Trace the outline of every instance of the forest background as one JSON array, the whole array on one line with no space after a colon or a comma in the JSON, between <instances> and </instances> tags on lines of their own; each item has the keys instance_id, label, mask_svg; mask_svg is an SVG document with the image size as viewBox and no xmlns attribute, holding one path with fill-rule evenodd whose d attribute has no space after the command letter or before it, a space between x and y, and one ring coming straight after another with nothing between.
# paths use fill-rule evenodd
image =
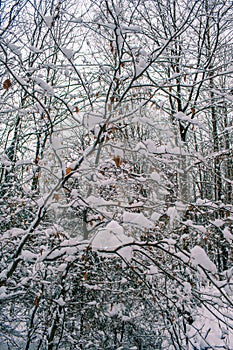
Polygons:
<instances>
[{"instance_id":1,"label":"forest background","mask_svg":"<svg viewBox=\"0 0 233 350\"><path fill-rule=\"evenodd\" d=\"M0 349L66 350L90 349L133 350L176 350L233 349L233 233L233 158L232 140L233 128L233 1L197 0L16 0L2 0L0 4L0 75L1 79L0 106Z\"/></svg>"}]
</instances>

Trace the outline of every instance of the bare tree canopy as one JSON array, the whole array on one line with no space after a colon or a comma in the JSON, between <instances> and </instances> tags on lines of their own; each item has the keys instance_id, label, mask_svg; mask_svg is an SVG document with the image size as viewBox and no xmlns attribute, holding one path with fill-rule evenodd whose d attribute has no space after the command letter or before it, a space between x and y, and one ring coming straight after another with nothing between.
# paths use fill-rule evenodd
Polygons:
<instances>
[{"instance_id":1,"label":"bare tree canopy","mask_svg":"<svg viewBox=\"0 0 233 350\"><path fill-rule=\"evenodd\" d=\"M231 1L197 0L1 0L0 5L0 280L0 350L182 350L233 349L233 86L233 6Z\"/></svg>"}]
</instances>

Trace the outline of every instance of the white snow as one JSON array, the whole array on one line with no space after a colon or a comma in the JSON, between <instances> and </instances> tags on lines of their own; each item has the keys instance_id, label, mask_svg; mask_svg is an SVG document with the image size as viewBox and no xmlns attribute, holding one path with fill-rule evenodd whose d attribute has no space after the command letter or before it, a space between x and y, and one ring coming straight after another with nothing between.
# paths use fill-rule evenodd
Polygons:
<instances>
[{"instance_id":1,"label":"white snow","mask_svg":"<svg viewBox=\"0 0 233 350\"><path fill-rule=\"evenodd\" d=\"M198 309L198 312L193 325L188 327L187 332L188 337L192 340L193 347L191 347L191 350L198 349L198 350L207 349L229 349L233 349L233 332L231 328L226 326L224 318L221 314L225 312L219 308L218 309L214 308L209 305L209 310L203 306ZM216 317L217 315L222 322L217 319ZM200 330L198 335L197 330ZM212 291L207 291L208 293ZM231 326L233 325L231 321Z\"/></svg>"},{"instance_id":2,"label":"white snow","mask_svg":"<svg viewBox=\"0 0 233 350\"><path fill-rule=\"evenodd\" d=\"M62 48L62 51L64 54L69 60L73 58L74 54L74 51L71 49L66 48Z\"/></svg>"},{"instance_id":3,"label":"white snow","mask_svg":"<svg viewBox=\"0 0 233 350\"><path fill-rule=\"evenodd\" d=\"M51 27L53 21L53 17L51 16L44 16L44 20L48 28L52 28Z\"/></svg>"},{"instance_id":4,"label":"white snow","mask_svg":"<svg viewBox=\"0 0 233 350\"><path fill-rule=\"evenodd\" d=\"M154 141L150 139L148 139L145 141L145 145L146 145L149 152L152 153L156 153L157 149L157 147Z\"/></svg>"},{"instance_id":5,"label":"white snow","mask_svg":"<svg viewBox=\"0 0 233 350\"><path fill-rule=\"evenodd\" d=\"M187 282L185 282L183 283L184 289L184 293L190 295L191 295L192 289L191 284Z\"/></svg>"},{"instance_id":6,"label":"white snow","mask_svg":"<svg viewBox=\"0 0 233 350\"><path fill-rule=\"evenodd\" d=\"M125 311L125 305L122 303L117 303L109 305L109 310L105 313L111 316L118 315L122 315L122 312Z\"/></svg>"},{"instance_id":7,"label":"white snow","mask_svg":"<svg viewBox=\"0 0 233 350\"><path fill-rule=\"evenodd\" d=\"M112 204L114 202L110 201L107 201L102 198L98 197L93 196L95 195L90 195L86 200L85 202L88 203L91 208L94 208L106 205Z\"/></svg>"},{"instance_id":8,"label":"white snow","mask_svg":"<svg viewBox=\"0 0 233 350\"><path fill-rule=\"evenodd\" d=\"M19 56L20 58L21 56L21 52L20 47L14 44L8 43L7 45L13 53Z\"/></svg>"},{"instance_id":9,"label":"white snow","mask_svg":"<svg viewBox=\"0 0 233 350\"><path fill-rule=\"evenodd\" d=\"M145 145L141 142L140 142L136 145L135 150L136 152L140 152L141 154L145 154L146 156L147 152L147 149Z\"/></svg>"},{"instance_id":10,"label":"white snow","mask_svg":"<svg viewBox=\"0 0 233 350\"><path fill-rule=\"evenodd\" d=\"M60 298L55 300L54 301L61 306L64 306L66 304L62 297L58 297Z\"/></svg>"},{"instance_id":11,"label":"white snow","mask_svg":"<svg viewBox=\"0 0 233 350\"><path fill-rule=\"evenodd\" d=\"M41 88L49 94L51 95L55 95L55 93L52 87L48 84L42 79L39 77L35 77L33 78L34 80L40 87Z\"/></svg>"},{"instance_id":12,"label":"white snow","mask_svg":"<svg viewBox=\"0 0 233 350\"><path fill-rule=\"evenodd\" d=\"M233 96L231 95L226 95L227 100L230 100L228 101L233 102Z\"/></svg>"},{"instance_id":13,"label":"white snow","mask_svg":"<svg viewBox=\"0 0 233 350\"><path fill-rule=\"evenodd\" d=\"M166 212L169 217L170 225L171 227L174 223L174 222L180 219L180 217L177 211L175 206L171 207L170 206L167 210L167 212Z\"/></svg>"},{"instance_id":14,"label":"white snow","mask_svg":"<svg viewBox=\"0 0 233 350\"><path fill-rule=\"evenodd\" d=\"M160 154L166 154L167 152L166 146L164 145L160 145L162 146L156 147L153 151L153 153Z\"/></svg>"},{"instance_id":15,"label":"white snow","mask_svg":"<svg viewBox=\"0 0 233 350\"><path fill-rule=\"evenodd\" d=\"M97 125L98 125L103 122L103 120L102 116L95 114L94 114L88 113L90 114L85 114L83 118L83 122L84 126L90 130L91 130Z\"/></svg>"},{"instance_id":16,"label":"white snow","mask_svg":"<svg viewBox=\"0 0 233 350\"><path fill-rule=\"evenodd\" d=\"M116 37L117 41L117 45L120 52L121 51L123 46L123 38L121 33L121 29L119 28L117 28L116 31L117 39Z\"/></svg>"},{"instance_id":17,"label":"white snow","mask_svg":"<svg viewBox=\"0 0 233 350\"><path fill-rule=\"evenodd\" d=\"M232 243L233 239L233 236L230 231L229 228L226 227L223 231L224 238L230 243Z\"/></svg>"},{"instance_id":18,"label":"white snow","mask_svg":"<svg viewBox=\"0 0 233 350\"><path fill-rule=\"evenodd\" d=\"M63 263L59 265L56 269L57 271L62 272L66 270L67 266L67 264L65 263Z\"/></svg>"},{"instance_id":19,"label":"white snow","mask_svg":"<svg viewBox=\"0 0 233 350\"><path fill-rule=\"evenodd\" d=\"M206 228L202 225L197 225L193 224L192 220L185 220L187 221L183 221L183 225L184 224L204 234L208 233L207 232Z\"/></svg>"},{"instance_id":20,"label":"white snow","mask_svg":"<svg viewBox=\"0 0 233 350\"><path fill-rule=\"evenodd\" d=\"M195 247L191 249L191 256L192 264L195 266L201 266L205 269L208 270L213 273L217 273L217 269L215 265L209 258L203 248L199 246L195 246Z\"/></svg>"},{"instance_id":21,"label":"white snow","mask_svg":"<svg viewBox=\"0 0 233 350\"><path fill-rule=\"evenodd\" d=\"M7 291L7 288L5 286L1 286L0 289L0 295L2 298L6 295Z\"/></svg>"},{"instance_id":22,"label":"white snow","mask_svg":"<svg viewBox=\"0 0 233 350\"><path fill-rule=\"evenodd\" d=\"M147 57L142 57L139 61L138 65L142 70L146 68L148 64L147 59Z\"/></svg>"},{"instance_id":23,"label":"white snow","mask_svg":"<svg viewBox=\"0 0 233 350\"><path fill-rule=\"evenodd\" d=\"M24 230L20 228L13 228L8 231L6 231L6 234L9 234L10 237L14 237L22 235L26 233L25 230Z\"/></svg>"},{"instance_id":24,"label":"white snow","mask_svg":"<svg viewBox=\"0 0 233 350\"><path fill-rule=\"evenodd\" d=\"M156 221L154 222L158 221L161 216L161 214L156 212L154 212L151 216L151 220Z\"/></svg>"},{"instance_id":25,"label":"white snow","mask_svg":"<svg viewBox=\"0 0 233 350\"><path fill-rule=\"evenodd\" d=\"M21 255L24 260L24 261L31 262L35 262L33 261L37 260L37 255L28 250L23 250L21 253Z\"/></svg>"},{"instance_id":26,"label":"white snow","mask_svg":"<svg viewBox=\"0 0 233 350\"><path fill-rule=\"evenodd\" d=\"M176 201L175 204L175 208L176 206L177 211L183 211L187 210L187 204L184 203L180 201Z\"/></svg>"},{"instance_id":27,"label":"white snow","mask_svg":"<svg viewBox=\"0 0 233 350\"><path fill-rule=\"evenodd\" d=\"M185 121L189 121L190 119L190 117L189 117L182 112L180 111L178 112L173 116L178 120Z\"/></svg>"},{"instance_id":28,"label":"white snow","mask_svg":"<svg viewBox=\"0 0 233 350\"><path fill-rule=\"evenodd\" d=\"M151 265L148 267L147 274L152 275L154 275L158 273L158 269L155 265Z\"/></svg>"},{"instance_id":29,"label":"white snow","mask_svg":"<svg viewBox=\"0 0 233 350\"><path fill-rule=\"evenodd\" d=\"M81 17L77 17L75 18L74 16L71 22L78 23L82 23L83 22L83 18L80 16Z\"/></svg>"},{"instance_id":30,"label":"white snow","mask_svg":"<svg viewBox=\"0 0 233 350\"><path fill-rule=\"evenodd\" d=\"M100 250L104 249L108 250L109 249L115 249L123 245L134 241L129 237L124 234L124 230L122 226L118 224L115 220L113 220L108 224L107 224L105 228L101 228L94 237L91 242L93 249L100 249ZM123 254L124 256L124 252L120 252Z\"/></svg>"},{"instance_id":31,"label":"white snow","mask_svg":"<svg viewBox=\"0 0 233 350\"><path fill-rule=\"evenodd\" d=\"M39 259L41 261L46 260L44 259L48 259L55 260L57 258L58 258L66 253L66 248L60 248L62 249L57 249L51 252L47 251L43 252Z\"/></svg>"},{"instance_id":32,"label":"white snow","mask_svg":"<svg viewBox=\"0 0 233 350\"><path fill-rule=\"evenodd\" d=\"M54 136L52 140L52 143L51 144L53 149L59 152L59 150L61 150L63 148L61 140L59 137Z\"/></svg>"},{"instance_id":33,"label":"white snow","mask_svg":"<svg viewBox=\"0 0 233 350\"><path fill-rule=\"evenodd\" d=\"M30 50L31 51L35 53L40 53L44 51L42 50L37 48L37 47L29 45L28 47Z\"/></svg>"},{"instance_id":34,"label":"white snow","mask_svg":"<svg viewBox=\"0 0 233 350\"><path fill-rule=\"evenodd\" d=\"M216 219L212 222L213 224L213 225L219 228L225 224L226 223L222 220L220 219Z\"/></svg>"},{"instance_id":35,"label":"white snow","mask_svg":"<svg viewBox=\"0 0 233 350\"><path fill-rule=\"evenodd\" d=\"M136 213L124 212L123 215L123 223L127 224L131 224L139 226L145 228L149 229L154 227L154 226L153 222L146 218L143 214L144 213Z\"/></svg>"},{"instance_id":36,"label":"white snow","mask_svg":"<svg viewBox=\"0 0 233 350\"><path fill-rule=\"evenodd\" d=\"M24 85L22 86L27 86L28 84L28 82L26 80L19 76L15 74L15 77L19 84Z\"/></svg>"}]
</instances>

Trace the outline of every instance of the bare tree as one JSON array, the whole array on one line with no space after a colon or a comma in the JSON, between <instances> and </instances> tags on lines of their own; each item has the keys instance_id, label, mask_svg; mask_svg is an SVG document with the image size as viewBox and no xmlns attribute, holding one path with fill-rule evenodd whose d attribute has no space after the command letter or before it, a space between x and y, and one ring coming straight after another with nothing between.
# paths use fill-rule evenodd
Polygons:
<instances>
[{"instance_id":1,"label":"bare tree","mask_svg":"<svg viewBox=\"0 0 233 350\"><path fill-rule=\"evenodd\" d=\"M4 345L14 349L167 349L203 349L220 347L231 350L232 321L228 311L232 304L230 296L232 285L232 218L231 188L232 184L231 139L231 58L232 39L226 40L229 30L230 4L201 1L84 1L77 4L73 1L41 1L4 2L0 47L2 88L1 95L1 227L0 250L1 254L0 297L2 319L0 336Z\"/></svg>"}]
</instances>

